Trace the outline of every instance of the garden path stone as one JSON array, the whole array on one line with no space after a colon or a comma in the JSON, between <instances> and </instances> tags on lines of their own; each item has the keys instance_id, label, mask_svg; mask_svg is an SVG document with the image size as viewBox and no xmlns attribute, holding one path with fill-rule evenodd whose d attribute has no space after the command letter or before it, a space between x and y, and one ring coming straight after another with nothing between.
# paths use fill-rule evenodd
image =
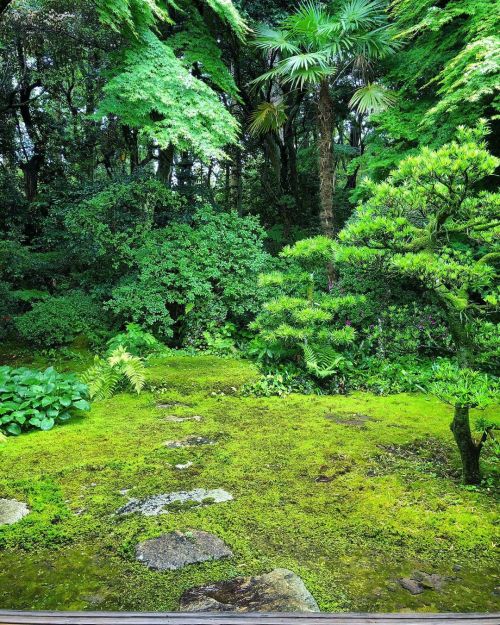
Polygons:
<instances>
[{"instance_id":1,"label":"garden path stone","mask_svg":"<svg viewBox=\"0 0 500 625\"><path fill-rule=\"evenodd\" d=\"M289 570L279 568L260 576L236 578L212 584L191 588L182 595L180 605L180 610L190 612L206 612L210 611L221 612L320 612L319 608L315 600L302 581L296 574Z\"/></svg>"},{"instance_id":2,"label":"garden path stone","mask_svg":"<svg viewBox=\"0 0 500 625\"><path fill-rule=\"evenodd\" d=\"M161 514L167 514L171 512L168 508L169 505L178 505L181 510L183 504L187 506L191 505L198 506L226 502L233 499L232 495L223 489L206 489L200 488L189 491L182 491L156 495L142 500L133 499L117 510L116 514L121 515L138 512L146 516L153 516Z\"/></svg>"},{"instance_id":3,"label":"garden path stone","mask_svg":"<svg viewBox=\"0 0 500 625\"><path fill-rule=\"evenodd\" d=\"M398 580L401 587L408 591L413 595L421 594L425 589L423 585L418 581L408 577L406 578L402 578Z\"/></svg>"},{"instance_id":4,"label":"garden path stone","mask_svg":"<svg viewBox=\"0 0 500 625\"><path fill-rule=\"evenodd\" d=\"M223 541L215 535L202 531L192 531L187 533L173 532L139 543L136 548L136 559L152 570L175 570L183 568L187 565L230 557L233 555L231 551Z\"/></svg>"},{"instance_id":5,"label":"garden path stone","mask_svg":"<svg viewBox=\"0 0 500 625\"><path fill-rule=\"evenodd\" d=\"M11 499L0 499L0 525L7 525L15 523L28 515L30 511L26 503Z\"/></svg>"},{"instance_id":6,"label":"garden path stone","mask_svg":"<svg viewBox=\"0 0 500 625\"><path fill-rule=\"evenodd\" d=\"M202 416L198 415L183 417L178 416L174 415L169 415L163 419L163 421L170 422L179 423L189 421L194 421L199 422L202 420Z\"/></svg>"},{"instance_id":7,"label":"garden path stone","mask_svg":"<svg viewBox=\"0 0 500 625\"><path fill-rule=\"evenodd\" d=\"M191 461L186 462L188 463L182 464L178 464L174 465L174 468L180 470L184 470L190 468L193 464L193 462Z\"/></svg>"},{"instance_id":8,"label":"garden path stone","mask_svg":"<svg viewBox=\"0 0 500 625\"><path fill-rule=\"evenodd\" d=\"M207 437L201 436L189 436L185 438L180 440L167 441L162 444L168 448L179 448L196 446L203 445L211 445L215 444L215 441Z\"/></svg>"}]
</instances>

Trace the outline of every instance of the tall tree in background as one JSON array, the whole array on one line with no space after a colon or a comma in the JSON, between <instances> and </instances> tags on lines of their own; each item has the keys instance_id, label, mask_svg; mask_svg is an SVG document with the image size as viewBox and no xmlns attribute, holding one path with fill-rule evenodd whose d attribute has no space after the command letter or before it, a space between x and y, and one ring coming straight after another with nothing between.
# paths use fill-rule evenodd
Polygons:
<instances>
[{"instance_id":1,"label":"tall tree in background","mask_svg":"<svg viewBox=\"0 0 500 625\"><path fill-rule=\"evenodd\" d=\"M323 232L327 237L333 237L339 229L339 223L333 209L334 182L332 141L334 126L334 104L330 90L347 75L352 75L353 79L367 83L370 77L372 62L385 58L395 50L394 34L387 20L384 5L376 0L346 0L335 13L316 2L305 3L294 13L283 21L279 29L259 28L256 45L273 59L277 59L273 67L259 78L259 83L277 79L283 83L312 92L317 99L317 121L320 192L320 219ZM353 104L362 107L379 107L389 102L389 97L383 88L374 84L366 84L354 93Z\"/></svg>"},{"instance_id":2,"label":"tall tree in background","mask_svg":"<svg viewBox=\"0 0 500 625\"><path fill-rule=\"evenodd\" d=\"M396 106L372 119L376 130L369 139L361 165L368 176L381 180L403 158L423 146L438 147L452 140L457 127L461 125L470 125L482 117L490 122L492 132L487 139L490 150L496 155L500 155L499 129L500 96L500 48L498 3L487 0L461 0L444 2L435 0L396 0L391 3L390 15L405 45L398 53L384 62L386 82L398 93Z\"/></svg>"}]
</instances>

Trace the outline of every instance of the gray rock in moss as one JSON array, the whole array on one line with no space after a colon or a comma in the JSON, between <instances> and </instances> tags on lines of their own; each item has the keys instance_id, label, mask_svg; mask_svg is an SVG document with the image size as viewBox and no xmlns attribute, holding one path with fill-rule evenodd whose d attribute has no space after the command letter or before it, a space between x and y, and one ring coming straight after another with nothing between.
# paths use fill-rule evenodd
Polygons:
<instances>
[{"instance_id":1,"label":"gray rock in moss","mask_svg":"<svg viewBox=\"0 0 500 625\"><path fill-rule=\"evenodd\" d=\"M236 578L208 585L191 588L182 595L179 610L191 612L320 612L319 608L315 600L300 577L288 569L276 569L268 573L260 576Z\"/></svg>"},{"instance_id":2,"label":"gray rock in moss","mask_svg":"<svg viewBox=\"0 0 500 625\"><path fill-rule=\"evenodd\" d=\"M226 502L233 499L232 495L223 489L215 489L209 490L200 488L189 491L182 491L156 495L142 500L133 499L119 509L116 514L121 515L139 512L146 516L152 516L174 512L179 512L189 508L218 503Z\"/></svg>"},{"instance_id":3,"label":"gray rock in moss","mask_svg":"<svg viewBox=\"0 0 500 625\"><path fill-rule=\"evenodd\" d=\"M0 525L7 525L15 523L28 515L30 511L27 505L23 502L11 499L0 499Z\"/></svg>"},{"instance_id":4,"label":"gray rock in moss","mask_svg":"<svg viewBox=\"0 0 500 625\"><path fill-rule=\"evenodd\" d=\"M214 535L207 532L194 530L186 533L173 532L139 543L136 548L136 559L152 570L176 570L192 564L229 557L233 555L231 551L221 539Z\"/></svg>"}]
</instances>

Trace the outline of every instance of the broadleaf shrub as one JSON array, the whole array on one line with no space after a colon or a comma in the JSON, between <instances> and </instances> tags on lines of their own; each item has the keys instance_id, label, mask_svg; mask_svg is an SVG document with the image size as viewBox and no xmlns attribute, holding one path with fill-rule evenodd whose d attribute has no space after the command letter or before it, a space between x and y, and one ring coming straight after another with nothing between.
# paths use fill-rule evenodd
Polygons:
<instances>
[{"instance_id":1,"label":"broadleaf shrub","mask_svg":"<svg viewBox=\"0 0 500 625\"><path fill-rule=\"evenodd\" d=\"M56 424L67 421L76 409L85 411L90 409L88 387L74 375L57 373L53 368L49 368L42 372L25 368L12 368L4 365L0 370L0 433L17 436L23 432L34 429L49 430Z\"/></svg>"},{"instance_id":2,"label":"broadleaf shrub","mask_svg":"<svg viewBox=\"0 0 500 625\"><path fill-rule=\"evenodd\" d=\"M44 300L34 303L31 310L15 319L15 327L23 339L40 347L52 347L70 344L79 336L83 335L92 340L96 340L106 333L106 325L98 302L90 296L80 291L76 291L66 295L50 297Z\"/></svg>"},{"instance_id":3,"label":"broadleaf shrub","mask_svg":"<svg viewBox=\"0 0 500 625\"><path fill-rule=\"evenodd\" d=\"M123 347L126 351L132 355L144 358L153 354L159 354L167 348L151 334L143 330L138 324L132 323L126 324L126 331L118 334L111 338L107 343L108 348L107 353L110 354L120 347Z\"/></svg>"}]
</instances>

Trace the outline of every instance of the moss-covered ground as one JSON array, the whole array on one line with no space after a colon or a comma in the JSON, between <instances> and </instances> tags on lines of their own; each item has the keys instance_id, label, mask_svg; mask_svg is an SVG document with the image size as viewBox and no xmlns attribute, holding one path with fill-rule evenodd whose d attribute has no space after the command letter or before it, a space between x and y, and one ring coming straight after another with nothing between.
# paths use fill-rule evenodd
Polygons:
<instances>
[{"instance_id":1,"label":"moss-covered ground","mask_svg":"<svg viewBox=\"0 0 500 625\"><path fill-rule=\"evenodd\" d=\"M25 434L0 446L0 496L27 500L33 512L16 525L0 528L0 608L64 609L177 610L180 593L193 585L285 567L300 574L324 611L482 611L498 609L494 591L496 522L494 494L486 489L469 490L460 485L458 460L449 429L450 409L425 395L380 397L361 393L348 396L290 396L286 398L255 398L239 396L237 388L257 375L251 363L205 356L181 356L159 359L148 369L149 390L139 396L123 393L93 405L91 413L50 431ZM178 572L151 572L133 558L136 542L171 530L207 530L221 537L233 549L234 559L189 566ZM129 498L197 488L223 488L233 494L234 501L151 517L113 515ZM441 592L429 590L413 597L395 582L416 570L452 577ZM168 450L162 443L196 434L216 439L215 445ZM202 421L170 422L164 417L202 415ZM179 471L172 465L193 461L191 468Z\"/></svg>"}]
</instances>

